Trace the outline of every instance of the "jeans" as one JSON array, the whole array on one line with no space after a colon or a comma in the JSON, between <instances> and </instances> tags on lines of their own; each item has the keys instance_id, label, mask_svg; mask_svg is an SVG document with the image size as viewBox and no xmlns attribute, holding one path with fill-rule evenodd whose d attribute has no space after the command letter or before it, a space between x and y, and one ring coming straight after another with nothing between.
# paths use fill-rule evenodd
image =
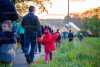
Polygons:
<instances>
[{"instance_id":1,"label":"jeans","mask_svg":"<svg viewBox=\"0 0 100 67\"><path fill-rule=\"evenodd\" d=\"M24 51L24 34L20 34L20 42L22 51Z\"/></svg>"},{"instance_id":2,"label":"jeans","mask_svg":"<svg viewBox=\"0 0 100 67\"><path fill-rule=\"evenodd\" d=\"M35 48L37 44L36 40L37 36L37 34L38 33L34 32L30 34L25 33L24 40L24 47L23 45L24 49L23 51L25 54L25 56L28 63L29 63L33 62L34 58L34 54Z\"/></svg>"},{"instance_id":3,"label":"jeans","mask_svg":"<svg viewBox=\"0 0 100 67\"><path fill-rule=\"evenodd\" d=\"M38 43L38 51L41 52L41 43Z\"/></svg>"},{"instance_id":4,"label":"jeans","mask_svg":"<svg viewBox=\"0 0 100 67\"><path fill-rule=\"evenodd\" d=\"M16 45L15 43L13 44L2 44L2 46L0 48L0 62L10 63L14 61L15 57L15 53Z\"/></svg>"}]
</instances>

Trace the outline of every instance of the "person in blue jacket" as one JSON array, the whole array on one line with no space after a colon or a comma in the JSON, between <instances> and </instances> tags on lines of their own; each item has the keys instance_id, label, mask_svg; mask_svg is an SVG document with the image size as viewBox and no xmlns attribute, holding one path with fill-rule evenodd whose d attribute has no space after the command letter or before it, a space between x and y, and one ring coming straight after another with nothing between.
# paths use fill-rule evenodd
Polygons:
<instances>
[{"instance_id":1,"label":"person in blue jacket","mask_svg":"<svg viewBox=\"0 0 100 67\"><path fill-rule=\"evenodd\" d=\"M69 42L72 42L74 38L74 34L73 34L72 30L69 30L68 36Z\"/></svg>"},{"instance_id":2,"label":"person in blue jacket","mask_svg":"<svg viewBox=\"0 0 100 67\"><path fill-rule=\"evenodd\" d=\"M16 38L13 32L12 31L12 25L10 20L5 20L2 25L2 31L0 31L0 63L5 64L12 64L14 62L15 54L16 42Z\"/></svg>"}]
</instances>

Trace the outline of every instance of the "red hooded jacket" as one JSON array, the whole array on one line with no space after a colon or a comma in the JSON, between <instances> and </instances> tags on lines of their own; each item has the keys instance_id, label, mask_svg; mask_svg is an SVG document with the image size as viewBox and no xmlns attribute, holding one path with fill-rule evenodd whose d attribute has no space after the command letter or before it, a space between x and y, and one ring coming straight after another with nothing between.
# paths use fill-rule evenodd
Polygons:
<instances>
[{"instance_id":1,"label":"red hooded jacket","mask_svg":"<svg viewBox=\"0 0 100 67\"><path fill-rule=\"evenodd\" d=\"M54 35L50 34L52 33L46 32L43 37L42 42L44 46L45 50L45 52L51 52L55 50L55 44L56 38L59 36L56 34L52 34Z\"/></svg>"}]
</instances>

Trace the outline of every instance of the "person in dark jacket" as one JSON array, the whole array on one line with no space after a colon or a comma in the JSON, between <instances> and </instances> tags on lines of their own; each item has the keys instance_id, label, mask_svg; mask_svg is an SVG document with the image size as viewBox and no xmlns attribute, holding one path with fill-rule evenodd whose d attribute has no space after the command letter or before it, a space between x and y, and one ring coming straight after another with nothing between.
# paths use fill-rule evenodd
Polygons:
<instances>
[{"instance_id":1,"label":"person in dark jacket","mask_svg":"<svg viewBox=\"0 0 100 67\"><path fill-rule=\"evenodd\" d=\"M12 64L14 61L15 54L16 42L16 38L13 32L12 31L12 25L10 20L5 20L2 25L2 31L0 31L0 63L5 64Z\"/></svg>"},{"instance_id":2,"label":"person in dark jacket","mask_svg":"<svg viewBox=\"0 0 100 67\"><path fill-rule=\"evenodd\" d=\"M73 41L74 36L71 30L69 30L68 36L69 42Z\"/></svg>"},{"instance_id":3,"label":"person in dark jacket","mask_svg":"<svg viewBox=\"0 0 100 67\"><path fill-rule=\"evenodd\" d=\"M18 15L14 5L11 1L12 0L0 0L0 24L1 25L3 21L8 20L14 21L18 19ZM0 26L0 30L1 30L1 26Z\"/></svg>"},{"instance_id":4,"label":"person in dark jacket","mask_svg":"<svg viewBox=\"0 0 100 67\"><path fill-rule=\"evenodd\" d=\"M22 21L22 25L25 30L25 34L24 39L25 37L24 41L24 45L23 49L25 49L23 51L25 54L26 59L28 64L32 63L34 60L34 54L35 48L37 44L37 38L40 37L41 37L41 27L38 17L34 14L35 12L35 7L34 6L30 6L29 9L29 13L25 16L24 16Z\"/></svg>"}]
</instances>

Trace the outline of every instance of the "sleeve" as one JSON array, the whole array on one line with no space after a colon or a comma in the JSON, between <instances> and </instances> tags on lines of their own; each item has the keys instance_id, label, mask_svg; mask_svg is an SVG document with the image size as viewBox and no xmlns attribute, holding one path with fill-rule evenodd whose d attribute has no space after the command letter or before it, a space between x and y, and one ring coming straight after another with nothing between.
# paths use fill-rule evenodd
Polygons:
<instances>
[{"instance_id":1,"label":"sleeve","mask_svg":"<svg viewBox=\"0 0 100 67\"><path fill-rule=\"evenodd\" d=\"M59 35L59 33L54 33L53 36L53 40L56 41Z\"/></svg>"},{"instance_id":2,"label":"sleeve","mask_svg":"<svg viewBox=\"0 0 100 67\"><path fill-rule=\"evenodd\" d=\"M42 33L42 29L40 23L40 22L37 16L36 15L36 20L35 18L36 23L35 24L37 28L37 34L38 32L37 36L40 37L41 37Z\"/></svg>"}]
</instances>

